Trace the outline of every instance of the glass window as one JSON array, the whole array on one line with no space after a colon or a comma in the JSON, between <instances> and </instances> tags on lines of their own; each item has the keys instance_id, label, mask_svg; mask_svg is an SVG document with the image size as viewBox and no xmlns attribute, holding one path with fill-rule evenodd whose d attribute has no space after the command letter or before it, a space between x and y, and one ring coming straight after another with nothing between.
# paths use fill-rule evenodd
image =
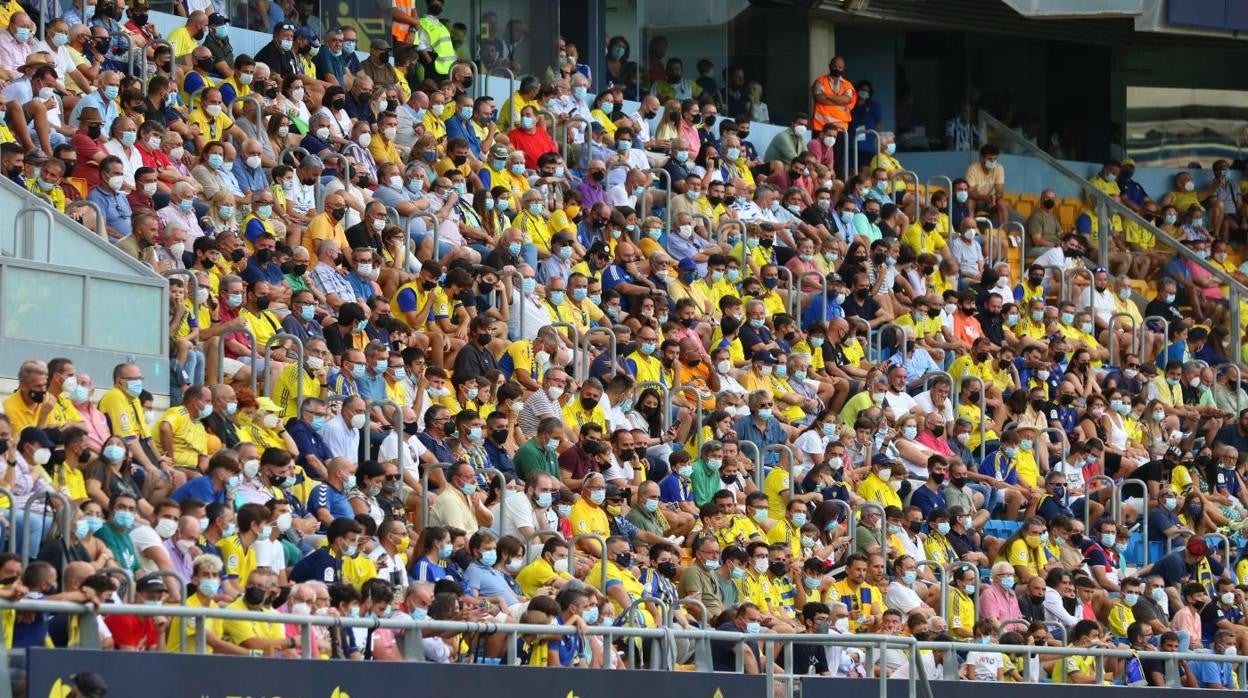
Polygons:
<instances>
[{"instance_id":1,"label":"glass window","mask_svg":"<svg viewBox=\"0 0 1248 698\"><path fill-rule=\"evenodd\" d=\"M11 266L6 266L3 273L4 337L78 346L83 344L81 317L84 311L82 304L84 278L80 276ZM120 307L119 314L112 316L113 321L132 313L134 309L126 308L131 290L126 284L117 284L116 298ZM122 326L122 332L132 331L127 323L116 323ZM143 311L158 313L147 317L159 317L159 309ZM61 321L49 321L56 317ZM155 353L159 353L159 341Z\"/></svg>"}]
</instances>

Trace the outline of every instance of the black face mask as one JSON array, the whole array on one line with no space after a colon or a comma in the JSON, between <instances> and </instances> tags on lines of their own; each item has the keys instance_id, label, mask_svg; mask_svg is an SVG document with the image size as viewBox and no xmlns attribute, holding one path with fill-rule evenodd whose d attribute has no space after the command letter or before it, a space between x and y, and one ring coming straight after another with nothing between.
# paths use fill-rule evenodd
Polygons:
<instances>
[{"instance_id":1,"label":"black face mask","mask_svg":"<svg viewBox=\"0 0 1248 698\"><path fill-rule=\"evenodd\" d=\"M843 70L834 68L830 68L829 72L832 77L841 77L843 74Z\"/></svg>"},{"instance_id":2,"label":"black face mask","mask_svg":"<svg viewBox=\"0 0 1248 698\"><path fill-rule=\"evenodd\" d=\"M1053 199L1046 199L1042 201L1042 205L1046 210L1050 210L1054 208L1057 202Z\"/></svg>"},{"instance_id":3,"label":"black face mask","mask_svg":"<svg viewBox=\"0 0 1248 698\"><path fill-rule=\"evenodd\" d=\"M934 484L939 485L943 484L945 477L945 473L930 473L929 476L931 480Z\"/></svg>"},{"instance_id":4,"label":"black face mask","mask_svg":"<svg viewBox=\"0 0 1248 698\"><path fill-rule=\"evenodd\" d=\"M214 68L214 63L211 57L207 58L195 60L195 66L205 72L211 72Z\"/></svg>"},{"instance_id":5,"label":"black face mask","mask_svg":"<svg viewBox=\"0 0 1248 698\"><path fill-rule=\"evenodd\" d=\"M490 432L490 437L492 441L499 445L501 445L505 443L509 435L509 430L505 429L495 429Z\"/></svg>"},{"instance_id":6,"label":"black face mask","mask_svg":"<svg viewBox=\"0 0 1248 698\"><path fill-rule=\"evenodd\" d=\"M37 403L42 403L46 395L46 391L31 390L28 394L32 402Z\"/></svg>"},{"instance_id":7,"label":"black face mask","mask_svg":"<svg viewBox=\"0 0 1248 698\"><path fill-rule=\"evenodd\" d=\"M967 482L967 477L954 477L949 480L953 486L957 488L961 488L965 486Z\"/></svg>"},{"instance_id":8,"label":"black face mask","mask_svg":"<svg viewBox=\"0 0 1248 698\"><path fill-rule=\"evenodd\" d=\"M346 211L345 207L332 210L329 212L331 217L336 221L341 221L345 216Z\"/></svg>"},{"instance_id":9,"label":"black face mask","mask_svg":"<svg viewBox=\"0 0 1248 698\"><path fill-rule=\"evenodd\" d=\"M295 264L290 267L289 273L296 276L303 276L307 272L308 266L307 264Z\"/></svg>"},{"instance_id":10,"label":"black face mask","mask_svg":"<svg viewBox=\"0 0 1248 698\"><path fill-rule=\"evenodd\" d=\"M268 597L268 592L260 587L249 586L245 589L244 596L244 603L250 606L262 606Z\"/></svg>"},{"instance_id":11,"label":"black face mask","mask_svg":"<svg viewBox=\"0 0 1248 698\"><path fill-rule=\"evenodd\" d=\"M245 251L241 248L235 248L230 254L231 261L235 263L240 262L244 259L245 255Z\"/></svg>"},{"instance_id":12,"label":"black face mask","mask_svg":"<svg viewBox=\"0 0 1248 698\"><path fill-rule=\"evenodd\" d=\"M93 139L98 139L102 132L102 125L98 123L92 123L87 125L87 135Z\"/></svg>"},{"instance_id":13,"label":"black face mask","mask_svg":"<svg viewBox=\"0 0 1248 698\"><path fill-rule=\"evenodd\" d=\"M935 436L939 437L944 434L945 428L943 425L937 425L930 428L931 433Z\"/></svg>"},{"instance_id":14,"label":"black face mask","mask_svg":"<svg viewBox=\"0 0 1248 698\"><path fill-rule=\"evenodd\" d=\"M729 475L721 474L720 476L722 481L727 484L731 484L737 482L737 477L734 475Z\"/></svg>"},{"instance_id":15,"label":"black face mask","mask_svg":"<svg viewBox=\"0 0 1248 698\"><path fill-rule=\"evenodd\" d=\"M908 523L908 527L911 532L916 534L921 532L923 527L923 521L912 521Z\"/></svg>"},{"instance_id":16,"label":"black face mask","mask_svg":"<svg viewBox=\"0 0 1248 698\"><path fill-rule=\"evenodd\" d=\"M404 422L404 430L405 434L413 436L419 434L419 423L415 422Z\"/></svg>"},{"instance_id":17,"label":"black face mask","mask_svg":"<svg viewBox=\"0 0 1248 698\"><path fill-rule=\"evenodd\" d=\"M595 181L600 182L605 179L605 173L601 171L595 171L591 173L591 178Z\"/></svg>"},{"instance_id":18,"label":"black face mask","mask_svg":"<svg viewBox=\"0 0 1248 698\"><path fill-rule=\"evenodd\" d=\"M467 162L467 155L454 155L451 159L454 165L461 166Z\"/></svg>"},{"instance_id":19,"label":"black face mask","mask_svg":"<svg viewBox=\"0 0 1248 698\"><path fill-rule=\"evenodd\" d=\"M580 400L583 408L587 410L592 410L598 405L599 401L598 399L592 398L581 397Z\"/></svg>"},{"instance_id":20,"label":"black face mask","mask_svg":"<svg viewBox=\"0 0 1248 698\"><path fill-rule=\"evenodd\" d=\"M980 400L981 396L980 391L973 391L968 394L968 398L967 400L969 404L978 404Z\"/></svg>"},{"instance_id":21,"label":"black face mask","mask_svg":"<svg viewBox=\"0 0 1248 698\"><path fill-rule=\"evenodd\" d=\"M870 223L874 223L880 218L880 213L876 211L865 211L864 214L867 219Z\"/></svg>"},{"instance_id":22,"label":"black face mask","mask_svg":"<svg viewBox=\"0 0 1248 698\"><path fill-rule=\"evenodd\" d=\"M262 311L265 310L269 307L270 303L270 298L267 296L262 296L256 298L256 308Z\"/></svg>"},{"instance_id":23,"label":"black face mask","mask_svg":"<svg viewBox=\"0 0 1248 698\"><path fill-rule=\"evenodd\" d=\"M256 249L253 256L256 261L261 264L268 264L272 259L274 251L266 248L262 248L260 249ZM304 265L304 269L306 272L306 265Z\"/></svg>"},{"instance_id":24,"label":"black face mask","mask_svg":"<svg viewBox=\"0 0 1248 698\"><path fill-rule=\"evenodd\" d=\"M985 362L988 358L990 352L984 351L980 351L975 354L975 358L976 362L981 363Z\"/></svg>"},{"instance_id":25,"label":"black face mask","mask_svg":"<svg viewBox=\"0 0 1248 698\"><path fill-rule=\"evenodd\" d=\"M674 580L676 578L678 571L678 566L673 562L668 561L668 562L659 563L656 568L656 571L662 576L670 580Z\"/></svg>"},{"instance_id":26,"label":"black face mask","mask_svg":"<svg viewBox=\"0 0 1248 698\"><path fill-rule=\"evenodd\" d=\"M286 481L287 477L284 475L279 474L269 475L269 482L274 486L280 487L284 485Z\"/></svg>"},{"instance_id":27,"label":"black face mask","mask_svg":"<svg viewBox=\"0 0 1248 698\"><path fill-rule=\"evenodd\" d=\"M437 286L437 282L433 281L421 281L421 285L422 289L426 291L430 291Z\"/></svg>"},{"instance_id":28,"label":"black face mask","mask_svg":"<svg viewBox=\"0 0 1248 698\"><path fill-rule=\"evenodd\" d=\"M784 575L788 567L782 562L772 562L769 566L768 571L774 576L779 577Z\"/></svg>"}]
</instances>

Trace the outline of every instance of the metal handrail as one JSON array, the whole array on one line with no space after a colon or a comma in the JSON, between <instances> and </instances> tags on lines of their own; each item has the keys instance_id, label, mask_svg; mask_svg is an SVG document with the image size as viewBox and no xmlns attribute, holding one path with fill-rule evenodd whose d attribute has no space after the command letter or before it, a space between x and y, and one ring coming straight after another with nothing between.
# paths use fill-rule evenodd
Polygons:
<instances>
[{"instance_id":1,"label":"metal handrail","mask_svg":"<svg viewBox=\"0 0 1248 698\"><path fill-rule=\"evenodd\" d=\"M116 566L109 566L96 570L97 573L112 575L117 574L122 575L124 582L121 592L121 598L124 599L124 603L132 603L134 598L134 592L135 586L133 572L129 569Z\"/></svg>"},{"instance_id":2,"label":"metal handrail","mask_svg":"<svg viewBox=\"0 0 1248 698\"><path fill-rule=\"evenodd\" d=\"M465 60L457 60L450 68L447 73L448 76L453 75L455 66L462 65L467 65L470 69L472 84L468 93L471 96L475 98L479 96L487 94L487 87L481 79L477 65L473 61Z\"/></svg>"},{"instance_id":3,"label":"metal handrail","mask_svg":"<svg viewBox=\"0 0 1248 698\"><path fill-rule=\"evenodd\" d=\"M1163 357L1167 356L1170 343L1169 332L1169 321L1166 317L1154 315L1144 317L1143 322L1146 329L1152 320L1156 320L1161 322L1163 326L1162 348L1159 354ZM1141 331L1141 342L1143 339L1143 328ZM1160 368L1165 369L1163 364Z\"/></svg>"},{"instance_id":4,"label":"metal handrail","mask_svg":"<svg viewBox=\"0 0 1248 698\"><path fill-rule=\"evenodd\" d=\"M763 458L762 453L758 445L751 441L746 441L738 440L738 449L743 453L747 445L754 454L752 460L755 466L753 472L756 488L763 489L765 476L763 465ZM697 451L700 458L701 443L699 444Z\"/></svg>"},{"instance_id":5,"label":"metal handrail","mask_svg":"<svg viewBox=\"0 0 1248 698\"><path fill-rule=\"evenodd\" d=\"M1122 525L1122 488L1129 484L1137 485L1143 493L1143 499L1147 504L1148 496L1148 487L1144 481L1136 478L1127 478L1118 483L1112 491L1113 518L1118 525ZM1148 534L1149 525L1147 513L1143 511L1140 517L1142 529L1141 530L1144 543L1143 548L1143 557L1142 566L1146 567L1149 565ZM1226 564L1233 564L1229 559Z\"/></svg>"},{"instance_id":6,"label":"metal handrail","mask_svg":"<svg viewBox=\"0 0 1248 698\"><path fill-rule=\"evenodd\" d=\"M918 221L920 217L921 205L918 189L919 189L919 180L916 172L902 169L893 171L889 176L890 190L895 189L897 178L903 179L903 185L907 179L913 181L914 185L913 197L914 205L914 215L911 221ZM890 191L890 195L895 192Z\"/></svg>"},{"instance_id":7,"label":"metal handrail","mask_svg":"<svg viewBox=\"0 0 1248 698\"><path fill-rule=\"evenodd\" d=\"M977 226L981 224L987 224L988 229L984 245L986 252L984 264L985 268L989 268L996 264L996 262L1004 256L1001 249L1002 243L997 228L991 219L983 216L975 216L974 220Z\"/></svg>"},{"instance_id":8,"label":"metal handrail","mask_svg":"<svg viewBox=\"0 0 1248 698\"><path fill-rule=\"evenodd\" d=\"M292 167L298 167L302 161L311 154L307 149L300 146L283 148L279 153L278 164L285 164ZM299 155L298 159L287 160L287 155Z\"/></svg>"},{"instance_id":9,"label":"metal handrail","mask_svg":"<svg viewBox=\"0 0 1248 698\"><path fill-rule=\"evenodd\" d=\"M304 366L305 350L302 340L297 336L289 333L279 332L271 336L265 344L264 351L263 376L263 391L266 396L272 397L270 392L272 388L269 384L268 377L272 351L275 345L282 341L293 340L296 344L298 360L297 362L298 370L302 370ZM304 397L302 376L296 381L297 389L297 403L296 415L301 410Z\"/></svg>"},{"instance_id":10,"label":"metal handrail","mask_svg":"<svg viewBox=\"0 0 1248 698\"><path fill-rule=\"evenodd\" d=\"M785 443L781 444L769 444L764 448L764 453L782 452L788 455L788 487L791 498L795 485L796 465L798 461L798 457L796 449L792 444ZM778 463L773 467L780 467Z\"/></svg>"},{"instance_id":11,"label":"metal handrail","mask_svg":"<svg viewBox=\"0 0 1248 698\"><path fill-rule=\"evenodd\" d=\"M420 509L421 513L420 521L422 526L429 526L428 518L429 510L429 476L432 471L437 470L446 471L455 465L452 463L439 462L431 464L423 464L422 481L422 493Z\"/></svg>"},{"instance_id":12,"label":"metal handrail","mask_svg":"<svg viewBox=\"0 0 1248 698\"><path fill-rule=\"evenodd\" d=\"M410 455L407 450L404 429L402 408L392 400L385 399L374 401L366 401L366 413L370 415L373 409L380 409L383 416L390 410L390 422L391 430L397 439L396 450L396 462L397 472L401 475L407 471L406 459ZM371 426L367 422L361 430L364 449L365 454L372 454L372 431ZM422 501L427 503L428 489L428 481L426 476L421 495ZM423 517L420 525L428 526ZM348 400L350 396L343 396L342 401ZM300 410L303 405L300 401Z\"/></svg>"},{"instance_id":13,"label":"metal handrail","mask_svg":"<svg viewBox=\"0 0 1248 698\"><path fill-rule=\"evenodd\" d=\"M806 298L806 294L801 290L804 285L805 280L809 277L813 277L818 279L819 291L818 297L823 299L825 311L827 307L827 297L828 289L827 278L822 272L812 272L808 271L800 274L796 280L796 285L795 294L799 300ZM795 314L796 318L801 321L800 315ZM801 310L799 305L799 311Z\"/></svg>"},{"instance_id":14,"label":"metal handrail","mask_svg":"<svg viewBox=\"0 0 1248 698\"><path fill-rule=\"evenodd\" d=\"M1248 295L1248 287L1205 259L1153 224L1147 221L1130 209L1090 184L1085 178L1077 174L1039 147L1023 138L986 111L980 110L979 115L981 121L990 126L1029 155L1038 158L1047 165L1078 184L1084 192L1108 212L1118 216L1125 222L1130 221L1147 231L1182 258L1201 267L1207 274L1212 275L1231 290L1229 323L1232 330L1232 346L1237 347L1242 344L1243 329L1239 316L1239 300ZM1107 224L1102 226L1104 234L1100 238L1102 264L1108 263L1108 243L1110 232Z\"/></svg>"},{"instance_id":15,"label":"metal handrail","mask_svg":"<svg viewBox=\"0 0 1248 698\"><path fill-rule=\"evenodd\" d=\"M856 537L857 521L854 513L854 509L845 501L837 499L832 499L825 502L831 505L839 511L842 512L842 516L846 522L847 530L847 534L850 540L850 545L853 545Z\"/></svg>"},{"instance_id":16,"label":"metal handrail","mask_svg":"<svg viewBox=\"0 0 1248 698\"><path fill-rule=\"evenodd\" d=\"M563 123L562 137L557 144L561 147L561 155L564 161L568 163L571 147L570 138L572 131L572 127L574 123L579 123L583 125L583 129L587 134L590 128L590 123L582 117L578 116L572 116Z\"/></svg>"},{"instance_id":17,"label":"metal handrail","mask_svg":"<svg viewBox=\"0 0 1248 698\"><path fill-rule=\"evenodd\" d=\"M427 230L433 237L433 248L432 257L435 261L440 259L440 233L439 222L436 215L428 211L423 211L414 213L408 217L410 225L411 220L416 219L426 220L432 223L427 226Z\"/></svg>"},{"instance_id":18,"label":"metal handrail","mask_svg":"<svg viewBox=\"0 0 1248 698\"><path fill-rule=\"evenodd\" d=\"M47 242L46 255L42 261L46 263L51 261L51 252L53 245L54 218L50 208L46 206L31 203L20 208L14 217L13 223L15 238L15 251L24 250L16 256L32 261L37 261L34 256L35 252L34 232L28 225L22 225L24 218L31 213L44 217L46 221L46 230ZM17 244L16 236L18 230L22 230L22 246Z\"/></svg>"},{"instance_id":19,"label":"metal handrail","mask_svg":"<svg viewBox=\"0 0 1248 698\"><path fill-rule=\"evenodd\" d=\"M60 505L60 509L55 511L62 520L60 524L62 539L67 551L70 549L70 533L73 525L64 521L66 515L72 516L73 508L68 498L61 492L53 490L30 496L22 508L24 522L23 535L20 544L21 566L25 567L33 555L38 555L38 550L31 552L29 544L31 529L34 524L35 519L33 507L37 502L43 502L46 508L38 513L38 519L45 519L49 517L50 500L55 499ZM14 536L16 530L15 521L10 520L10 525L14 527ZM40 546L44 543L41 537ZM42 523L38 526L42 530ZM62 566L66 563L62 559ZM67 465L63 467L73 467Z\"/></svg>"},{"instance_id":20,"label":"metal handrail","mask_svg":"<svg viewBox=\"0 0 1248 698\"><path fill-rule=\"evenodd\" d=\"M1116 489L1116 484L1114 480L1106 475L1102 474L1096 474L1086 479L1085 484L1085 497L1090 503L1092 494L1095 490L1092 484L1100 482L1106 483L1112 494ZM1086 533L1091 527L1090 508L1085 501L1083 516L1084 527Z\"/></svg>"},{"instance_id":21,"label":"metal handrail","mask_svg":"<svg viewBox=\"0 0 1248 698\"><path fill-rule=\"evenodd\" d=\"M1051 434L1056 434L1060 437L1060 441L1062 445L1061 457L1061 461L1065 462L1070 450L1069 439L1065 431L1052 427L1048 427L1039 431L1041 435L1047 436Z\"/></svg>"},{"instance_id":22,"label":"metal handrail","mask_svg":"<svg viewBox=\"0 0 1248 698\"><path fill-rule=\"evenodd\" d=\"M652 177L658 176L660 182L665 182L667 187L663 188L667 197L664 208L664 231L670 237L672 230L671 220L672 214L672 198L674 195L674 189L671 175L667 170L660 168L651 168L643 171ZM650 207L648 203L642 208L642 214L643 218L649 215ZM648 199L644 199L647 203Z\"/></svg>"},{"instance_id":23,"label":"metal handrail","mask_svg":"<svg viewBox=\"0 0 1248 698\"><path fill-rule=\"evenodd\" d=\"M606 556L606 541L602 536L592 533L582 533L574 536L570 544L570 556L575 555L577 550L577 545L580 540L594 540L600 545L600 557L598 563L601 570L601 591L605 592L607 579Z\"/></svg>"},{"instance_id":24,"label":"metal handrail","mask_svg":"<svg viewBox=\"0 0 1248 698\"><path fill-rule=\"evenodd\" d=\"M9 535L6 548L9 553L18 553L17 538L13 524L17 518L17 512L18 510L15 498L12 492L5 488L0 488L0 497L6 497L9 503L7 520L10 522L9 530L5 532Z\"/></svg>"},{"instance_id":25,"label":"metal handrail","mask_svg":"<svg viewBox=\"0 0 1248 698\"><path fill-rule=\"evenodd\" d=\"M650 389L654 389L659 392L663 407L660 411L661 430L666 431L668 427L671 399L668 388L664 383L657 381L644 381L635 384L633 388L634 406L644 391Z\"/></svg>"},{"instance_id":26,"label":"metal handrail","mask_svg":"<svg viewBox=\"0 0 1248 698\"><path fill-rule=\"evenodd\" d=\"M1128 313L1114 313L1109 317L1108 330L1108 346L1110 357L1109 361L1110 365L1116 365L1119 359L1117 349L1117 339L1115 331L1115 321L1120 318L1125 318L1130 321L1132 338L1129 353L1138 354L1142 348L1140 345L1142 341L1140 334L1140 328L1136 325L1135 316Z\"/></svg>"},{"instance_id":27,"label":"metal handrail","mask_svg":"<svg viewBox=\"0 0 1248 698\"><path fill-rule=\"evenodd\" d=\"M259 357L256 337L248 326L221 333L217 338L218 350L217 374L215 383L219 384L224 381L224 360L226 356L226 350L225 343L227 335L234 334L246 334L250 340L251 353L250 380L250 388L253 394L256 394L257 382L256 367Z\"/></svg>"},{"instance_id":28,"label":"metal handrail","mask_svg":"<svg viewBox=\"0 0 1248 698\"><path fill-rule=\"evenodd\" d=\"M1092 311L1091 297L1089 293L1089 304L1079 309L1078 304L1074 297L1074 282L1076 278L1087 276L1090 291L1093 287L1095 280L1093 272L1084 267L1075 267L1068 270L1063 281L1065 286L1062 290L1062 298L1063 302L1070 302L1076 304L1076 312Z\"/></svg>"},{"instance_id":29,"label":"metal handrail","mask_svg":"<svg viewBox=\"0 0 1248 698\"><path fill-rule=\"evenodd\" d=\"M256 107L256 116L254 121L257 131L257 138L265 132L263 121L265 106L263 102L254 92L238 99L242 102L254 103Z\"/></svg>"},{"instance_id":30,"label":"metal handrail","mask_svg":"<svg viewBox=\"0 0 1248 698\"><path fill-rule=\"evenodd\" d=\"M527 537L524 542L524 562L526 565L534 559L531 554L533 546L532 543L534 539L549 538L557 538L566 542L561 533L557 531L549 529L536 530Z\"/></svg>"},{"instance_id":31,"label":"metal handrail","mask_svg":"<svg viewBox=\"0 0 1248 698\"><path fill-rule=\"evenodd\" d=\"M200 306L197 293L199 286L195 272L187 269L171 269L166 271L161 275L168 279L177 276L182 276L187 278L189 282L189 287L188 296L192 303L193 312L195 313L197 319Z\"/></svg>"},{"instance_id":32,"label":"metal handrail","mask_svg":"<svg viewBox=\"0 0 1248 698\"><path fill-rule=\"evenodd\" d=\"M1001 227L1001 234L1003 242L1009 242L1009 236L1005 234L1007 230L1015 230L1019 241L1020 255L1020 261L1019 276L1025 276L1025 269L1027 268L1026 257L1026 232L1023 224L1017 221L1007 220ZM1008 263L1008 253L1006 253L1005 258L998 261ZM1006 299L1008 303L1010 299Z\"/></svg>"},{"instance_id":33,"label":"metal handrail","mask_svg":"<svg viewBox=\"0 0 1248 698\"><path fill-rule=\"evenodd\" d=\"M940 615L947 619L948 615L948 603L950 588L949 580L956 570L969 568L976 572L977 585L976 594L970 595L974 609L974 618L979 619L979 606L980 594L978 588L978 569L975 564L967 561L955 561L948 564L944 569L941 579Z\"/></svg>"},{"instance_id":34,"label":"metal handrail","mask_svg":"<svg viewBox=\"0 0 1248 698\"><path fill-rule=\"evenodd\" d=\"M85 199L69 202L65 206L65 213L68 215L70 211L79 208L90 208L95 212L96 216L95 234L103 240L108 241L108 237L105 216L101 207L93 201ZM71 220L78 221L70 216Z\"/></svg>"},{"instance_id":35,"label":"metal handrail","mask_svg":"<svg viewBox=\"0 0 1248 698\"><path fill-rule=\"evenodd\" d=\"M867 349L874 352L874 361L879 362L883 361L883 353L884 351L883 340L886 330L892 329L893 331L901 334L904 342L905 328L898 324L891 321L882 325L875 329L872 345Z\"/></svg>"},{"instance_id":36,"label":"metal handrail","mask_svg":"<svg viewBox=\"0 0 1248 698\"><path fill-rule=\"evenodd\" d=\"M579 327L569 322L560 322L549 323L551 327L556 329L565 328L570 331L570 337L575 347L581 347L581 336ZM588 375L588 364L584 362L574 362L573 366L574 372L573 378L579 382L583 382ZM586 366L584 375L579 375L582 363ZM612 332L612 337L614 340L614 333Z\"/></svg>"},{"instance_id":37,"label":"metal handrail","mask_svg":"<svg viewBox=\"0 0 1248 698\"><path fill-rule=\"evenodd\" d=\"M613 328L600 327L589 327L582 336L579 331L574 335L577 339L577 346L580 351L584 380L589 378L592 365L591 348L591 336L604 334L608 337L609 347L609 354L611 358L611 365L614 366L618 360L618 341ZM564 325L568 323L555 323L551 326Z\"/></svg>"},{"instance_id":38,"label":"metal handrail","mask_svg":"<svg viewBox=\"0 0 1248 698\"><path fill-rule=\"evenodd\" d=\"M851 327L859 325L865 328L866 332L865 337L861 343L863 347L864 352L869 352L873 345L873 329L868 321L858 316L853 316L845 315L844 318Z\"/></svg>"}]
</instances>

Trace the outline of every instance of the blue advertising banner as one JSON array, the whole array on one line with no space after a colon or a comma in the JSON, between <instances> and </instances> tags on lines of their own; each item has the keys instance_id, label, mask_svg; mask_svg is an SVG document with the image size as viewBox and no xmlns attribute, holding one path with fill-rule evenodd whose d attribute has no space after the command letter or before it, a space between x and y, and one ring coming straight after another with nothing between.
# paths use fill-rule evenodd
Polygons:
<instances>
[{"instance_id":1,"label":"blue advertising banner","mask_svg":"<svg viewBox=\"0 0 1248 698\"><path fill-rule=\"evenodd\" d=\"M108 695L127 698L353 698L437 696L532 698L758 698L765 695L763 677L725 673L661 672L431 664L427 663L296 660L37 648L27 651L27 695L31 698L64 698L69 692L71 675L87 669L101 674L109 686Z\"/></svg>"}]
</instances>

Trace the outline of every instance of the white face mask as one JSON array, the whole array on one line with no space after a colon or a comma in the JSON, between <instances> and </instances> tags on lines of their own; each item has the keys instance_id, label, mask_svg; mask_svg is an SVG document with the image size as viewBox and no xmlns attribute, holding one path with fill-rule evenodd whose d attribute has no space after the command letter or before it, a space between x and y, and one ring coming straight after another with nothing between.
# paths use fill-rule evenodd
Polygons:
<instances>
[{"instance_id":1,"label":"white face mask","mask_svg":"<svg viewBox=\"0 0 1248 698\"><path fill-rule=\"evenodd\" d=\"M247 157L245 161L247 166L252 169L257 169L261 166L262 162L261 156L257 155L253 155Z\"/></svg>"},{"instance_id":2,"label":"white face mask","mask_svg":"<svg viewBox=\"0 0 1248 698\"><path fill-rule=\"evenodd\" d=\"M143 184L143 190L144 194L148 196L152 196L156 193L157 189L157 183L152 182Z\"/></svg>"},{"instance_id":3,"label":"white face mask","mask_svg":"<svg viewBox=\"0 0 1248 698\"><path fill-rule=\"evenodd\" d=\"M109 188L115 191L120 191L124 184L124 177L120 175L108 177L107 181Z\"/></svg>"},{"instance_id":4,"label":"white face mask","mask_svg":"<svg viewBox=\"0 0 1248 698\"><path fill-rule=\"evenodd\" d=\"M372 227L375 232L381 232L384 228L387 221L384 219L376 219L372 221Z\"/></svg>"},{"instance_id":5,"label":"white face mask","mask_svg":"<svg viewBox=\"0 0 1248 698\"><path fill-rule=\"evenodd\" d=\"M170 538L176 533L178 525L176 521L172 519L162 518L157 523L154 528L159 537L166 540Z\"/></svg>"},{"instance_id":6,"label":"white face mask","mask_svg":"<svg viewBox=\"0 0 1248 698\"><path fill-rule=\"evenodd\" d=\"M302 101L304 97L305 92L303 88L298 88L292 90L290 94L292 100L298 102Z\"/></svg>"},{"instance_id":7,"label":"white face mask","mask_svg":"<svg viewBox=\"0 0 1248 698\"><path fill-rule=\"evenodd\" d=\"M322 140L329 140L330 130L328 127L322 127L315 130L316 136Z\"/></svg>"}]
</instances>

